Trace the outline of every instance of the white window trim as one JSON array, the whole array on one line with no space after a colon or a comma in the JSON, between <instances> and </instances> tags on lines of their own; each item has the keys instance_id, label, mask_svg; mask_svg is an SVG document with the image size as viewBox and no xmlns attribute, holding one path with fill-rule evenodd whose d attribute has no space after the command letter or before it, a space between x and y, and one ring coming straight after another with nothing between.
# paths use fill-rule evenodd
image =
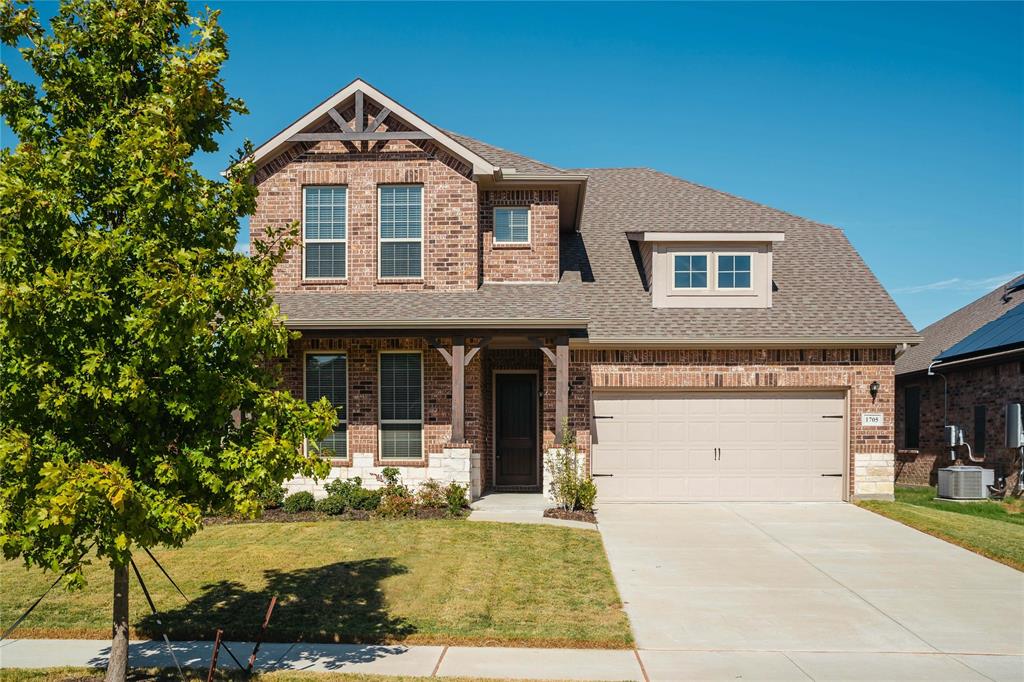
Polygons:
<instances>
[{"instance_id":1,"label":"white window trim","mask_svg":"<svg viewBox=\"0 0 1024 682\"><path fill-rule=\"evenodd\" d=\"M303 352L302 365L303 389L303 400L308 403L307 386L307 355L326 355L339 356L345 359L346 378L345 385L345 408L342 413L342 417L337 423L346 425L346 440L345 438L346 450L344 456L324 457L326 459L335 459L349 461L349 442L347 426L347 414L349 410L349 372L347 352L339 351L307 350ZM304 454L308 454L308 439L304 439L303 444Z\"/></svg>"},{"instance_id":2,"label":"white window trim","mask_svg":"<svg viewBox=\"0 0 1024 682\"><path fill-rule=\"evenodd\" d=\"M425 261L425 239L426 225L424 205L425 201L425 193L423 184L409 183L385 183L377 186L377 205L378 279L389 281L393 280L420 281L425 279L424 265ZM381 199L382 189L386 187L403 187L411 187L415 186L421 188L420 197L421 233L419 238L383 238L381 229L382 221L382 204ZM420 276L385 276L382 272L382 246L385 242L390 243L420 243Z\"/></svg>"},{"instance_id":3,"label":"white window trim","mask_svg":"<svg viewBox=\"0 0 1024 682\"><path fill-rule=\"evenodd\" d=\"M349 272L349 250L347 246L347 238L349 230L349 216L350 204L347 192L348 185L310 185L302 187L302 223L301 227L302 239L302 281L316 282L321 281L347 281ZM323 188L345 188L345 239L307 239L305 230L306 222L306 193L308 189L319 189ZM345 277L308 277L306 271L306 243L314 244L345 243Z\"/></svg>"},{"instance_id":4,"label":"white window trim","mask_svg":"<svg viewBox=\"0 0 1024 682\"><path fill-rule=\"evenodd\" d=\"M752 252L714 252L714 289L718 291L730 293L733 292L750 292L754 290L755 256ZM720 287L718 283L719 268L718 259L723 256L745 256L749 258L750 268L749 272L750 276L750 286L746 287Z\"/></svg>"},{"instance_id":5,"label":"white window trim","mask_svg":"<svg viewBox=\"0 0 1024 682\"><path fill-rule=\"evenodd\" d=\"M425 460L426 449L425 428L425 421L424 417L426 397L425 392L425 377L426 371L423 351L414 349L395 349L378 351L377 374L377 412L378 418L377 459L381 462L421 462ZM421 393L420 408L420 420L386 420L387 424L419 424L421 431L421 452L419 458L403 458L385 457L383 453L382 440L383 425L385 421L382 417L381 357L386 354L415 354L420 356L420 387Z\"/></svg>"},{"instance_id":6,"label":"white window trim","mask_svg":"<svg viewBox=\"0 0 1024 682\"><path fill-rule=\"evenodd\" d=\"M493 208L492 217L492 244L500 246L527 246L532 244L532 212L530 206L502 206ZM527 237L526 241L513 241L499 240L497 237L497 215L499 211L512 211L515 210L525 210L527 213Z\"/></svg>"},{"instance_id":7,"label":"white window trim","mask_svg":"<svg viewBox=\"0 0 1024 682\"><path fill-rule=\"evenodd\" d=\"M670 258L671 270L669 274L670 276L671 290L679 292L704 292L712 290L713 264L716 261L714 252L686 251L688 252L670 252ZM707 286L703 287L676 287L675 283L676 265L675 267L676 258L682 256L705 256L707 259Z\"/></svg>"}]
</instances>

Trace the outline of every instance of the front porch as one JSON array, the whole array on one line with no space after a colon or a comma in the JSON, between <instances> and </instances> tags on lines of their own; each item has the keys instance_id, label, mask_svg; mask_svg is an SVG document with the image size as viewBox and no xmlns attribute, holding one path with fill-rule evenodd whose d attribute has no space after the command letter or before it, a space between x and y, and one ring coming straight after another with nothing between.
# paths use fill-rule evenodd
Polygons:
<instances>
[{"instance_id":1,"label":"front porch","mask_svg":"<svg viewBox=\"0 0 1024 682\"><path fill-rule=\"evenodd\" d=\"M426 479L463 483L474 501L487 492L541 493L544 489L544 453L561 440L557 427L569 418L569 329L555 330L500 330L483 337L479 334L383 333L372 335L310 329L290 345L289 356L283 364L283 381L295 396L312 401L324 396L339 409L339 423L334 434L320 445L332 465L329 479L359 477L367 488L378 487L384 467L398 468L405 483L414 488ZM295 479L285 484L289 491L308 490L320 496L326 481Z\"/></svg>"}]
</instances>

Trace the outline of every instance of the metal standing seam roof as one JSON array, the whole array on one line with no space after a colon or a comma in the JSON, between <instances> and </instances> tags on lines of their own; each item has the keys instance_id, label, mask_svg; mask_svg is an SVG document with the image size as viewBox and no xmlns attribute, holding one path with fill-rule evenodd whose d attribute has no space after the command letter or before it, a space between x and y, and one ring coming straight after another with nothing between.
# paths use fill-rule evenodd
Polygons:
<instances>
[{"instance_id":1,"label":"metal standing seam roof","mask_svg":"<svg viewBox=\"0 0 1024 682\"><path fill-rule=\"evenodd\" d=\"M834 341L876 339L888 345L894 338L916 341L914 329L840 230L653 170L641 168L564 170L447 130L446 134L492 164L535 174L583 174L589 177L579 234L563 233L561 248L562 277L557 284L485 284L477 290L439 292L275 293L283 313L296 325L318 321L372 324L376 321L516 320L543 319L585 320L590 341L631 339L637 341L678 342L752 339L791 342L806 339ZM771 309L713 309L653 308L626 233L638 231L693 232L784 232L786 241L775 245L773 272L775 288Z\"/></svg>"},{"instance_id":2,"label":"metal standing seam roof","mask_svg":"<svg viewBox=\"0 0 1024 682\"><path fill-rule=\"evenodd\" d=\"M926 327L920 331L921 343L909 349L897 359L896 366L897 376L926 370L931 362L947 352L989 323L1000 318L1009 311L1024 307L1024 291L1017 291L1006 294L1006 285L1002 285L960 309ZM1005 293L1009 300L1003 301ZM1019 278L1013 278L1008 284Z\"/></svg>"}]
</instances>

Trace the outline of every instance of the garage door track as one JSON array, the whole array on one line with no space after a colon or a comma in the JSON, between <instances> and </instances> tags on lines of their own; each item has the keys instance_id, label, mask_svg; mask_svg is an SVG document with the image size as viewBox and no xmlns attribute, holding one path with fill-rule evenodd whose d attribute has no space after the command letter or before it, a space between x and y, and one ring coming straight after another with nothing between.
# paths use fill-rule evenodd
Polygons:
<instances>
[{"instance_id":1,"label":"garage door track","mask_svg":"<svg viewBox=\"0 0 1024 682\"><path fill-rule=\"evenodd\" d=\"M1024 574L857 507L840 503L708 503L704 504L606 505L599 512L601 534L650 679L722 678L775 679L1024 679Z\"/></svg>"}]
</instances>

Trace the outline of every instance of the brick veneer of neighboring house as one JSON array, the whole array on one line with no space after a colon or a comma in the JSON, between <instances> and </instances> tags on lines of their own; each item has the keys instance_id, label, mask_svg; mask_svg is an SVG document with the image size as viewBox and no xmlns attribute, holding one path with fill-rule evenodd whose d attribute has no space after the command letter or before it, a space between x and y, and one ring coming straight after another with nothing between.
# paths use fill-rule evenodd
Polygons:
<instances>
[{"instance_id":1,"label":"brick veneer of neighboring house","mask_svg":"<svg viewBox=\"0 0 1024 682\"><path fill-rule=\"evenodd\" d=\"M484 282L557 282L559 275L559 199L557 190L516 190L512 191L481 191L480 196L480 221L482 276ZM494 211L495 207L528 207L530 211L530 240L528 244L493 244Z\"/></svg>"},{"instance_id":2,"label":"brick veneer of neighboring house","mask_svg":"<svg viewBox=\"0 0 1024 682\"><path fill-rule=\"evenodd\" d=\"M948 395L944 396L944 382L941 376L928 376L924 373L902 375L897 378L896 423L896 442L897 448L896 483L909 485L935 485L938 468L959 464L979 465L988 468L1001 467L1008 477L1010 490L1016 483L1018 470L1015 464L1016 452L1005 447L1005 404L1011 402L1024 402L1024 352L1017 358L1004 362L941 368L948 384ZM983 463L969 462L962 452L954 461L944 443L944 427L948 422L964 429L965 439L975 447L975 410L977 406L985 406L985 454ZM917 447L908 447L906 439L906 391L908 387L918 387L920 391L919 443ZM944 417L944 405L948 401L948 417Z\"/></svg>"}]
</instances>

